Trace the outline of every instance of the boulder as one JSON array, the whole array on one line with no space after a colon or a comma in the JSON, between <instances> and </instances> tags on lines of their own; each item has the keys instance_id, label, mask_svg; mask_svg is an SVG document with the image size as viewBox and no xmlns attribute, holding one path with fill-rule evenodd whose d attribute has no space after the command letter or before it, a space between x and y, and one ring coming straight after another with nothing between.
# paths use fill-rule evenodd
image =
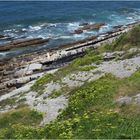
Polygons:
<instances>
[{"instance_id":1,"label":"boulder","mask_svg":"<svg viewBox=\"0 0 140 140\"><path fill-rule=\"evenodd\" d=\"M27 76L33 74L33 71L31 70L27 70L29 71L25 71L27 72L25 73Z\"/></svg>"},{"instance_id":2,"label":"boulder","mask_svg":"<svg viewBox=\"0 0 140 140\"><path fill-rule=\"evenodd\" d=\"M42 64L38 63L33 63L31 64L25 68L29 71L40 70L42 69Z\"/></svg>"},{"instance_id":3,"label":"boulder","mask_svg":"<svg viewBox=\"0 0 140 140\"><path fill-rule=\"evenodd\" d=\"M14 75L14 77L20 77L24 75L25 75L25 69L21 69L17 71L16 71Z\"/></svg>"},{"instance_id":4,"label":"boulder","mask_svg":"<svg viewBox=\"0 0 140 140\"><path fill-rule=\"evenodd\" d=\"M33 63L29 65L24 68L19 70L15 72L14 76L15 78L17 77L26 76L24 75L29 75L33 74L33 71L37 71L42 69L42 64L37 63Z\"/></svg>"},{"instance_id":5,"label":"boulder","mask_svg":"<svg viewBox=\"0 0 140 140\"><path fill-rule=\"evenodd\" d=\"M115 58L115 57L114 53L108 53L106 52L102 54L105 61L106 60L110 60Z\"/></svg>"}]
</instances>

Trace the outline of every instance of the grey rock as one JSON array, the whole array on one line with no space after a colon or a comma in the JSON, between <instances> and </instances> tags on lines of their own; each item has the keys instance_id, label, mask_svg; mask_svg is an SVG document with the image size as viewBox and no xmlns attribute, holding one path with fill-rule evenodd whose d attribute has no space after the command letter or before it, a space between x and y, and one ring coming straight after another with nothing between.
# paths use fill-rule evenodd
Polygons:
<instances>
[{"instance_id":1,"label":"grey rock","mask_svg":"<svg viewBox=\"0 0 140 140\"><path fill-rule=\"evenodd\" d=\"M139 104L140 102L140 94L138 94L134 97L135 99L134 98L135 102Z\"/></svg>"},{"instance_id":2,"label":"grey rock","mask_svg":"<svg viewBox=\"0 0 140 140\"><path fill-rule=\"evenodd\" d=\"M42 68L42 64L37 63L33 63L26 67L26 68L28 71L39 70Z\"/></svg>"},{"instance_id":3,"label":"grey rock","mask_svg":"<svg viewBox=\"0 0 140 140\"><path fill-rule=\"evenodd\" d=\"M125 104L127 104L131 103L132 99L131 97L125 96L120 98L116 101L121 104L127 103Z\"/></svg>"}]
</instances>

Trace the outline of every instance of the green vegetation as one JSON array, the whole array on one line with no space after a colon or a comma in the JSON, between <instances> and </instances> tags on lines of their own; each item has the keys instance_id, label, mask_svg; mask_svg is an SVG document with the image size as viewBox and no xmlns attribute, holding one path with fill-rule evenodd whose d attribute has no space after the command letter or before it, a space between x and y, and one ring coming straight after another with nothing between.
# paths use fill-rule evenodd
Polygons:
<instances>
[{"instance_id":1,"label":"green vegetation","mask_svg":"<svg viewBox=\"0 0 140 140\"><path fill-rule=\"evenodd\" d=\"M114 49L117 50L129 50L127 49L138 47L139 49L140 45L140 37L139 39L140 33L140 25L139 25L135 27L130 31L120 36L116 41L114 45Z\"/></svg>"},{"instance_id":2,"label":"green vegetation","mask_svg":"<svg viewBox=\"0 0 140 140\"><path fill-rule=\"evenodd\" d=\"M11 106L15 105L15 100L16 102L17 98L8 98L8 99L0 101L0 108L3 108L7 105Z\"/></svg>"},{"instance_id":3,"label":"green vegetation","mask_svg":"<svg viewBox=\"0 0 140 140\"><path fill-rule=\"evenodd\" d=\"M53 91L49 96L49 98L56 98L60 96L61 95L61 91Z\"/></svg>"},{"instance_id":4,"label":"green vegetation","mask_svg":"<svg viewBox=\"0 0 140 140\"><path fill-rule=\"evenodd\" d=\"M107 74L103 77L95 81L86 84L75 91L75 90L70 93L69 103L67 108L61 113L56 121L52 122L41 128L37 128L29 127L22 125L21 126L17 125L11 129L5 129L4 133L0 134L1 138L7 138L7 134L11 138L52 138L50 139L59 138L81 138L79 139L86 138L119 138L117 139L126 138L140 138L140 116L139 118L140 112L138 104L120 105L115 102L118 97L126 95L134 95L140 92L140 70L139 70L128 78L120 79L115 77L110 74ZM13 132L9 134L9 131Z\"/></svg>"},{"instance_id":5,"label":"green vegetation","mask_svg":"<svg viewBox=\"0 0 140 140\"><path fill-rule=\"evenodd\" d=\"M85 66L80 68L81 71L88 71L93 70L98 67L90 65L89 66Z\"/></svg>"},{"instance_id":6,"label":"green vegetation","mask_svg":"<svg viewBox=\"0 0 140 140\"><path fill-rule=\"evenodd\" d=\"M140 33L140 25L137 26L127 33L122 34L121 36L110 44L104 44L96 49L94 50L87 50L87 54L84 56L80 58L78 58L72 61L71 64L59 69L59 70L52 75L53 74L47 74L42 77L38 79L32 87L32 90L37 91L41 94L42 94L43 90L43 85L51 81L51 80L55 82L60 80L67 75L73 72L85 70L86 71L90 70L90 66L86 68L83 66L89 65L93 63L98 64L100 64L103 60L102 56L100 54L105 52L122 51L126 51L126 53L121 58L120 56L116 57L117 61L119 59L123 59L130 58L138 54L140 52L129 52L127 51L131 48L139 48L140 44L140 37L139 39Z\"/></svg>"},{"instance_id":7,"label":"green vegetation","mask_svg":"<svg viewBox=\"0 0 140 140\"><path fill-rule=\"evenodd\" d=\"M62 111L56 120L45 126L39 128L38 126L42 118L42 114L41 114L34 110L30 110L27 106L22 105L15 110L5 113L0 113L0 138L3 139L9 138L14 139L34 139L32 138L41 139L69 139L77 139L91 139L95 138L100 139L135 139L140 138L140 105L135 103L125 104L120 104L115 101L121 96L133 96L140 93L140 70L138 70L129 77L123 79L117 78L110 74L107 74L99 79L95 81L87 82L84 85L73 90L69 94L68 107ZM68 65L60 69L53 74L47 74L37 80L35 84L32 87L32 89L41 93L45 84L51 81L57 82L67 75L79 71L88 71L95 68L91 63L100 64L103 59L100 54L106 52L120 51L122 50L128 52L120 58L123 59L130 58L138 54L137 52L131 52L127 51L131 48L139 48L140 44L140 26L137 26L129 32L124 34L119 38L111 44L106 44L99 47L95 50L88 51L84 57L78 58L73 61ZM62 92L58 91L54 91L50 96L50 98L55 98L61 95ZM11 102L12 105L13 101L8 100L0 104L4 105ZM62 89L66 91L70 89Z\"/></svg>"},{"instance_id":8,"label":"green vegetation","mask_svg":"<svg viewBox=\"0 0 140 140\"><path fill-rule=\"evenodd\" d=\"M67 75L73 72L73 73L77 71L84 70L88 70L92 68L92 66L86 67L88 68L83 68L83 69L80 67L84 67L84 66L92 64L92 63L99 64L101 63L103 59L102 56L97 53L94 52L94 50L87 51L87 54L84 56L80 58L78 58L74 60L68 65L61 68L56 72L52 75L53 74L46 74L37 80L33 86L32 85L32 90L36 91L40 93L42 93L43 89L43 86L49 82L52 81L56 82L57 81L61 81L61 79L65 77ZM93 68L95 68L94 66Z\"/></svg>"},{"instance_id":9,"label":"green vegetation","mask_svg":"<svg viewBox=\"0 0 140 140\"><path fill-rule=\"evenodd\" d=\"M138 71L130 77L121 80L116 78L109 74L103 77L96 81L88 83L81 87L76 91L71 93L68 108L66 108L56 121L46 126L43 133L47 133L46 138L81 138L79 139L86 138L124 138L140 138L140 119L139 115L140 115L139 105L132 105L134 104L129 105L121 106L115 103L115 98L121 95L121 89L124 88L123 95L132 94L140 92L139 83L140 85L140 71ZM131 109L134 111L130 114Z\"/></svg>"},{"instance_id":10,"label":"green vegetation","mask_svg":"<svg viewBox=\"0 0 140 140\"><path fill-rule=\"evenodd\" d=\"M36 112L38 111L32 110L30 110L27 106L25 107L16 109L16 110L11 111L7 113L1 113L0 116L0 128L5 128L10 126L14 124L20 124L18 123L25 125L30 125L34 126L40 123L41 120L43 116L41 115L43 114Z\"/></svg>"},{"instance_id":11,"label":"green vegetation","mask_svg":"<svg viewBox=\"0 0 140 140\"><path fill-rule=\"evenodd\" d=\"M126 51L124 55L123 55L121 59L129 59L134 57L138 55L140 55L140 50L136 50L138 51L131 51L133 52Z\"/></svg>"},{"instance_id":12,"label":"green vegetation","mask_svg":"<svg viewBox=\"0 0 140 140\"><path fill-rule=\"evenodd\" d=\"M27 106L23 106L25 107L19 108L18 109L5 113L0 113L0 138L9 138L13 137L13 134L15 138L16 137L13 132L13 129L17 128L19 129L19 133L23 133L25 132L20 132L20 127L24 126L28 127L31 126L35 126L39 125L40 121L42 120L43 116L42 114L34 110L30 110Z\"/></svg>"},{"instance_id":13,"label":"green vegetation","mask_svg":"<svg viewBox=\"0 0 140 140\"><path fill-rule=\"evenodd\" d=\"M114 42L110 44L106 43L102 45L101 46L96 48L95 51L99 53L109 52L113 52L114 51L114 47L112 46L115 44L115 40Z\"/></svg>"},{"instance_id":14,"label":"green vegetation","mask_svg":"<svg viewBox=\"0 0 140 140\"><path fill-rule=\"evenodd\" d=\"M110 44L105 44L100 47L97 48L97 49L100 53L105 52L121 51L126 51L130 49L131 48L140 48L140 25L137 25L137 26L133 28L133 29L128 32L123 34L118 38Z\"/></svg>"},{"instance_id":15,"label":"green vegetation","mask_svg":"<svg viewBox=\"0 0 140 140\"><path fill-rule=\"evenodd\" d=\"M45 75L38 79L31 88L32 90L37 91L41 93L42 93L43 89L43 85L52 79L53 75L51 74L45 74Z\"/></svg>"}]
</instances>

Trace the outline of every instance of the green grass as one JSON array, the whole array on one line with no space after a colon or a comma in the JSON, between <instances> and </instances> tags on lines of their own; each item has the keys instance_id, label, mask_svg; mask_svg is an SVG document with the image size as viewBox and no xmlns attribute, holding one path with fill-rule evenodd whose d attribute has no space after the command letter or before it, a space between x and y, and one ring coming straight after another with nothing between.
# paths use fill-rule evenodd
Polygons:
<instances>
[{"instance_id":1,"label":"green grass","mask_svg":"<svg viewBox=\"0 0 140 140\"><path fill-rule=\"evenodd\" d=\"M56 98L60 96L61 95L61 91L54 91L47 97L52 98Z\"/></svg>"},{"instance_id":2,"label":"green grass","mask_svg":"<svg viewBox=\"0 0 140 140\"><path fill-rule=\"evenodd\" d=\"M88 71L93 70L97 68L96 66L89 65L87 66L86 66L79 68L81 72L82 71Z\"/></svg>"},{"instance_id":3,"label":"green grass","mask_svg":"<svg viewBox=\"0 0 140 140\"><path fill-rule=\"evenodd\" d=\"M127 49L138 47L139 49L140 45L140 37L139 39L140 33L140 25L137 26L133 28L133 29L128 32L123 34L122 36L121 34L121 38L120 36L116 41L114 45L114 49L117 50L129 50Z\"/></svg>"},{"instance_id":4,"label":"green grass","mask_svg":"<svg viewBox=\"0 0 140 140\"><path fill-rule=\"evenodd\" d=\"M66 138L74 139L78 138L79 139L136 139L140 138L140 105L132 103L128 105L124 104L122 105L115 102L121 96L133 96L140 93L140 69L131 76L127 78L121 79L117 78L110 74L106 74L106 75L97 80L86 83L81 87L75 89L69 93L68 106L67 108L63 110L56 120L45 126L40 128L37 126L42 118L41 114L33 110L34 111L29 110L26 106L7 113L0 114L0 138L7 139L5 138L18 139L34 139L32 138L41 139L68 139ZM91 67L86 66L94 63L98 64L102 62L103 58L99 54L104 52L119 51L126 51L131 48L135 47L139 48L140 44L140 26L137 26L129 32L124 34L118 39L111 44L106 44L99 47L94 51L89 51L84 57L75 59L71 64L59 69L56 73L52 74L48 74L38 79L36 83L33 85L32 89L36 91L42 91L44 84L53 80L54 82L59 81L64 77L70 73L78 71L82 68L86 70L91 70ZM127 58L135 57L135 52L134 54L126 54L122 57ZM55 92L52 94L52 98L55 98L59 96L59 92Z\"/></svg>"},{"instance_id":5,"label":"green grass","mask_svg":"<svg viewBox=\"0 0 140 140\"><path fill-rule=\"evenodd\" d=\"M34 126L38 126L43 117L44 116L40 113L34 110L30 110L27 106L23 106L25 107L15 109L15 110L5 113L0 113L0 138L4 139L7 138L11 138L11 137L13 134L13 129L17 128L16 127L20 128L18 129L20 133L25 133L23 132L24 131L20 132L21 130L21 126L27 127Z\"/></svg>"},{"instance_id":6,"label":"green grass","mask_svg":"<svg viewBox=\"0 0 140 140\"><path fill-rule=\"evenodd\" d=\"M140 105L133 104L125 105L120 105L115 102L118 97L121 96L130 95L128 96L134 95L140 92L140 70L139 70L128 78L120 79L115 77L110 74L107 74L99 79L95 81L89 82L68 94L71 96L69 98L68 107L64 110L62 112L55 121L48 124L46 126L39 129L37 128L22 126L23 125L12 128L12 134L8 137L13 138L42 138L53 139L58 138L56 139L75 138L84 139L88 138L93 139L93 138L104 139L111 139L118 138L116 139L126 138L130 139L131 138L140 138L140 108L139 110ZM9 135L9 129L5 130L5 134L3 137L7 138L7 132Z\"/></svg>"},{"instance_id":7,"label":"green grass","mask_svg":"<svg viewBox=\"0 0 140 140\"><path fill-rule=\"evenodd\" d=\"M140 51L138 50L139 51L129 52L127 50L121 59L129 59L134 57L138 55L140 55Z\"/></svg>"},{"instance_id":8,"label":"green grass","mask_svg":"<svg viewBox=\"0 0 140 140\"><path fill-rule=\"evenodd\" d=\"M0 107L3 108L7 105L12 106L16 104L16 102L17 98L13 97L15 98L10 98L0 101Z\"/></svg>"},{"instance_id":9,"label":"green grass","mask_svg":"<svg viewBox=\"0 0 140 140\"><path fill-rule=\"evenodd\" d=\"M33 91L37 91L41 93L43 92L43 85L52 79L53 75L51 74L46 74L44 75L35 82L31 88Z\"/></svg>"},{"instance_id":10,"label":"green grass","mask_svg":"<svg viewBox=\"0 0 140 140\"><path fill-rule=\"evenodd\" d=\"M121 80L116 78L109 74L103 77L96 81L88 83L81 87L76 91L72 92L70 97L68 106L59 117L56 121L46 126L42 135L46 134L46 138L78 138L82 139L89 138L110 138L108 139L115 138L140 138L140 114L139 105L129 105L125 107L117 105L115 101L116 96L121 95L120 90L122 87L125 88L123 95L127 95L129 90L129 95L140 92L139 83L140 85L140 71L138 71L130 77ZM134 112L129 113L130 110Z\"/></svg>"},{"instance_id":11,"label":"green grass","mask_svg":"<svg viewBox=\"0 0 140 140\"><path fill-rule=\"evenodd\" d=\"M130 49L131 48L140 48L140 25L135 26L137 27L132 28L129 32L125 33L124 33L118 38L110 44L106 43L108 44L104 44L99 47L98 47L96 51L100 53L108 52L121 51L126 51Z\"/></svg>"},{"instance_id":12,"label":"green grass","mask_svg":"<svg viewBox=\"0 0 140 140\"><path fill-rule=\"evenodd\" d=\"M0 128L5 128L10 126L14 124L20 124L18 123L25 125L29 125L27 126L31 125L34 126L40 123L41 120L43 116L41 116L43 115L34 110L30 110L26 105L26 107L20 108L17 109L6 113L0 113Z\"/></svg>"}]
</instances>

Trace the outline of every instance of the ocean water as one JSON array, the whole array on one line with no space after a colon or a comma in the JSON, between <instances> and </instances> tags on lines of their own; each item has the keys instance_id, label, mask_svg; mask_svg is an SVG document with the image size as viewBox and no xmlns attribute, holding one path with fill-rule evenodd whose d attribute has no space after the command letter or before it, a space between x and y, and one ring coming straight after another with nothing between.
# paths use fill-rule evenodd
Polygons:
<instances>
[{"instance_id":1,"label":"ocean water","mask_svg":"<svg viewBox=\"0 0 140 140\"><path fill-rule=\"evenodd\" d=\"M39 50L51 47L57 47L58 45L92 36L101 33L111 30L113 26L118 25L123 25L134 22L140 20L140 2L136 1L111 1L81 1L27 1L13 1L5 2L0 0L0 34L10 35L12 37L16 38L20 38L24 37L29 38L39 37L46 38L52 38L48 44L35 47L32 47L16 49L6 52L0 52L0 58L6 57L13 56L34 51L39 51ZM104 22L106 25L102 27L99 31L85 31L81 34L75 35L77 34L72 34L74 30L78 28L80 23L88 23ZM0 40L0 44L5 43L4 40Z\"/></svg>"}]
</instances>

